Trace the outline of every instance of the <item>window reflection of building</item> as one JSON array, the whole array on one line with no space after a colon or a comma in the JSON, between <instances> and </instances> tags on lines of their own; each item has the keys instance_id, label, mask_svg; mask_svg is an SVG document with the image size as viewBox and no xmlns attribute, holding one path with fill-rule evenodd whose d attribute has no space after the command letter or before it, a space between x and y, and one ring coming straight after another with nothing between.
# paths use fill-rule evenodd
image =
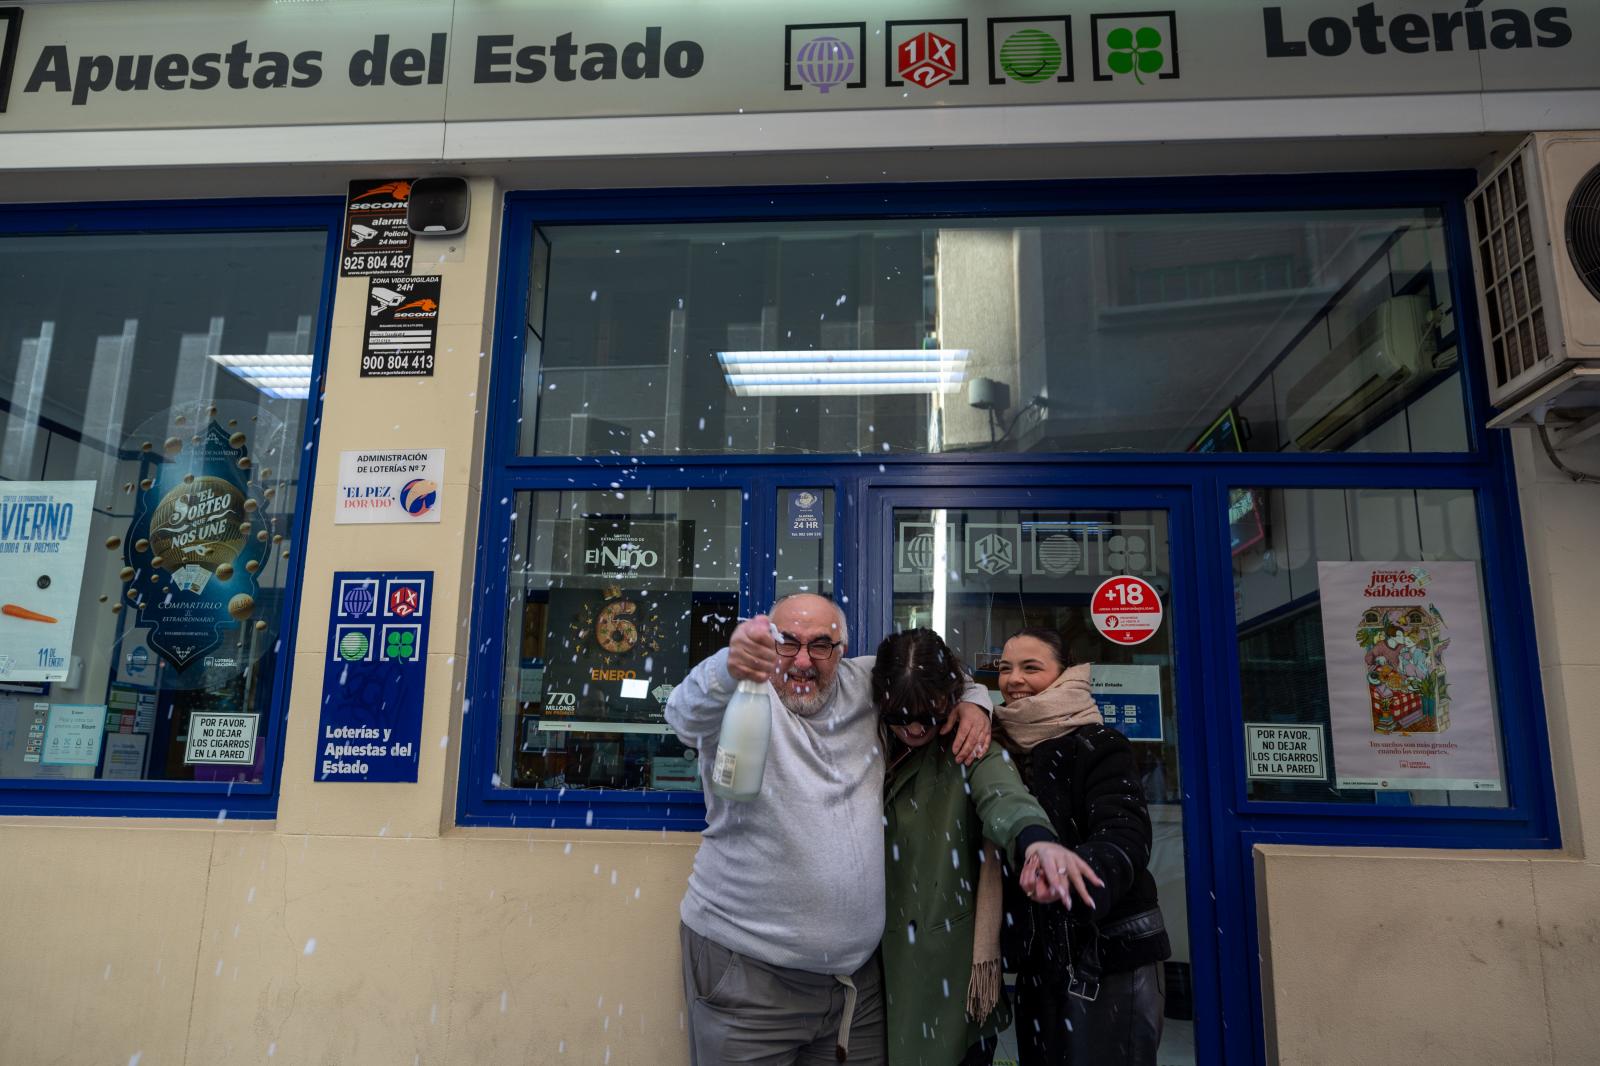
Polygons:
<instances>
[{"instance_id":1,"label":"window reflection of building","mask_svg":"<svg viewBox=\"0 0 1600 1066\"><path fill-rule=\"evenodd\" d=\"M1324 211L1277 214L1068 218L975 223L909 221L554 228L539 231L547 285L530 311L547 321L524 448L545 455L1181 451L1224 409L1239 409L1247 450L1461 450L1465 446L1441 221L1428 213ZM955 380L914 386L892 376L821 371L815 385L766 396L730 388L729 356L792 352L830 357L916 352L961 353Z\"/></svg>"}]
</instances>

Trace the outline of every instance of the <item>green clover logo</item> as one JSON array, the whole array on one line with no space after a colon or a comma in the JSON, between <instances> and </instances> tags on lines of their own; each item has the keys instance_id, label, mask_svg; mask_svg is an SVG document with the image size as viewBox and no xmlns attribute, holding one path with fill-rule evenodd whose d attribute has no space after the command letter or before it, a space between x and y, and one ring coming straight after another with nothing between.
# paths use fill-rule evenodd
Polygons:
<instances>
[{"instance_id":1,"label":"green clover logo","mask_svg":"<svg viewBox=\"0 0 1600 1066\"><path fill-rule=\"evenodd\" d=\"M412 659L415 654L415 633L409 630L390 631L386 636L385 649L385 658L394 659Z\"/></svg>"},{"instance_id":2,"label":"green clover logo","mask_svg":"<svg viewBox=\"0 0 1600 1066\"><path fill-rule=\"evenodd\" d=\"M1106 42L1108 48L1107 65L1115 73L1122 74L1133 73L1138 83L1144 85L1141 73L1155 73L1161 70L1165 64L1165 58L1159 50L1162 43L1162 36L1155 27L1146 26L1139 28L1136 32L1126 27L1113 28L1107 35Z\"/></svg>"}]
</instances>

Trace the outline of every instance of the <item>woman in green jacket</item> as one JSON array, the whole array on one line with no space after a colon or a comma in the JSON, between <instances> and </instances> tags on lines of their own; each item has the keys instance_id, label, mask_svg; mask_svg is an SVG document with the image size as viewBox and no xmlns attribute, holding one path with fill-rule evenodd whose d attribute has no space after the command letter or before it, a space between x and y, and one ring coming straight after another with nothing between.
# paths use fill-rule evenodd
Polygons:
<instances>
[{"instance_id":1,"label":"woman in green jacket","mask_svg":"<svg viewBox=\"0 0 1600 1066\"><path fill-rule=\"evenodd\" d=\"M1038 902L1057 901L1070 908L1073 890L1086 902L1098 879L1075 854L1057 843L1049 818L1027 791L1007 755L994 748L970 768L961 768L941 738L941 729L960 697L965 681L960 662L936 633L920 629L892 635L879 646L872 679L874 699L886 731L885 842L887 913L883 950L890 1066L972 1066L992 1062L996 1034L1010 1023L1010 1011L1000 993L1001 862L984 838L1010 851L1019 870L1031 858L1028 894Z\"/></svg>"}]
</instances>

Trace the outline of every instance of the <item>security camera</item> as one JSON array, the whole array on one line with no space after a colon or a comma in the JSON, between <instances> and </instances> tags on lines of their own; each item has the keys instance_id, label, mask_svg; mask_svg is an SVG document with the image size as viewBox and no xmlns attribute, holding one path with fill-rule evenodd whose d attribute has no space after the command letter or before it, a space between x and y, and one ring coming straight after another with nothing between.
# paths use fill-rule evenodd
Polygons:
<instances>
[{"instance_id":1,"label":"security camera","mask_svg":"<svg viewBox=\"0 0 1600 1066\"><path fill-rule=\"evenodd\" d=\"M375 285L368 291L373 303L369 313L375 316L384 310L394 308L404 301L404 295L387 288Z\"/></svg>"},{"instance_id":2,"label":"security camera","mask_svg":"<svg viewBox=\"0 0 1600 1066\"><path fill-rule=\"evenodd\" d=\"M984 377L979 377L968 381L967 402L972 408L988 411L1004 411L1010 406L1010 388L1006 383Z\"/></svg>"},{"instance_id":3,"label":"security camera","mask_svg":"<svg viewBox=\"0 0 1600 1066\"><path fill-rule=\"evenodd\" d=\"M360 224L352 224L350 228L354 238L351 243L352 247L358 246L378 235L378 231L371 227Z\"/></svg>"}]
</instances>

